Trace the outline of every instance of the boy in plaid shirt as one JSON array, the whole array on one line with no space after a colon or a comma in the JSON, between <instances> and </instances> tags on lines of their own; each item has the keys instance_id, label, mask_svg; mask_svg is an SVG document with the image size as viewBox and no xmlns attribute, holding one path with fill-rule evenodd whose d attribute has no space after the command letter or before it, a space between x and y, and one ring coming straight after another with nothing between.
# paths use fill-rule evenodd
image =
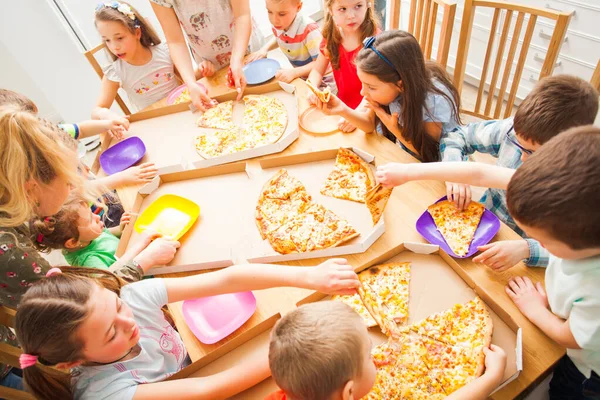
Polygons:
<instances>
[{"instance_id":1,"label":"boy in plaid shirt","mask_svg":"<svg viewBox=\"0 0 600 400\"><path fill-rule=\"evenodd\" d=\"M593 123L598 111L598 92L587 82L574 76L561 75L542 79L520 105L514 117L501 120L493 120L473 123L450 132L440 140L441 161L465 161L468 155L478 152L490 154L498 159L497 165L513 169L519 168L524 160L546 142L561 132L569 128ZM521 240L499 241L477 248L482 252L472 260L480 262L497 271L507 270L522 260L529 266L547 267L549 258L548 251L541 246L539 242L528 237L509 214L506 199L506 191L499 189L488 189L480 201L503 222L525 239ZM454 200L459 208L465 207L470 201L470 186L447 182L447 192L449 200Z\"/></svg>"}]
</instances>

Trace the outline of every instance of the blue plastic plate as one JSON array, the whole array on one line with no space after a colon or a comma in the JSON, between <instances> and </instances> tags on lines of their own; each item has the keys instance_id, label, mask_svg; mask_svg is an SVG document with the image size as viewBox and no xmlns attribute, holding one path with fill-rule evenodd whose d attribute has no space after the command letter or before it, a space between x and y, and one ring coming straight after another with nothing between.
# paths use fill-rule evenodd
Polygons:
<instances>
[{"instance_id":1,"label":"blue plastic plate","mask_svg":"<svg viewBox=\"0 0 600 400\"><path fill-rule=\"evenodd\" d=\"M248 85L253 85L260 84L266 82L275 77L276 71L281 68L279 62L273 59L263 58L252 62L243 67L243 71L245 75Z\"/></svg>"}]
</instances>

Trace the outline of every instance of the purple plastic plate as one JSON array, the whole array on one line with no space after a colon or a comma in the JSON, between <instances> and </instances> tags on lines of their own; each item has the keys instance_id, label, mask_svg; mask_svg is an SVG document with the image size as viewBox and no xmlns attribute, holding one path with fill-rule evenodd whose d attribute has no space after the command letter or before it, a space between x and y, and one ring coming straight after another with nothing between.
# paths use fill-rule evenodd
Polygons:
<instances>
[{"instance_id":1,"label":"purple plastic plate","mask_svg":"<svg viewBox=\"0 0 600 400\"><path fill-rule=\"evenodd\" d=\"M457 256L450 248L444 239L442 235L438 230L432 217L427 210L418 218L416 225L416 229L425 239L431 243L439 246L447 253L451 256L457 258L467 258L478 252L477 247L485 245L493 238L500 228L500 220L490 211L485 209L475 233L474 237L470 245L468 253L464 256ZM446 195L436 202L436 203L447 199Z\"/></svg>"},{"instance_id":2,"label":"purple plastic plate","mask_svg":"<svg viewBox=\"0 0 600 400\"><path fill-rule=\"evenodd\" d=\"M125 170L142 159L146 152L145 146L141 139L138 137L133 136L123 140L111 147L105 150L100 156L100 164L103 170L109 175Z\"/></svg>"},{"instance_id":3,"label":"purple plastic plate","mask_svg":"<svg viewBox=\"0 0 600 400\"><path fill-rule=\"evenodd\" d=\"M252 292L247 292L218 295L189 300L184 301L182 307L184 319L191 330L201 343L212 344L217 342L228 336L245 323L254 313L256 309L256 299Z\"/></svg>"}]
</instances>

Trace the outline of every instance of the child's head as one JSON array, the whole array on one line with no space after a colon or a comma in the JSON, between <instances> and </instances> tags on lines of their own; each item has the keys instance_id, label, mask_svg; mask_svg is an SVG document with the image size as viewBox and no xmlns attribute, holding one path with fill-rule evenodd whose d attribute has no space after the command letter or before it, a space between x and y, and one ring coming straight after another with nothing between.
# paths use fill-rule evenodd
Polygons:
<instances>
[{"instance_id":1,"label":"child's head","mask_svg":"<svg viewBox=\"0 0 600 400\"><path fill-rule=\"evenodd\" d=\"M35 283L22 298L16 318L16 331L23 353L37 358L38 363L23 369L25 381L36 397L41 399L72 398L68 375L54 373L48 368L41 368L40 364L62 368L70 368L86 363L110 363L124 356L139 341L139 333L131 309L119 299L119 295L122 281L107 271L83 268L61 268L66 273L58 273Z\"/></svg>"},{"instance_id":2,"label":"child's head","mask_svg":"<svg viewBox=\"0 0 600 400\"><path fill-rule=\"evenodd\" d=\"M72 196L63 206L57 214L51 217L36 217L30 220L29 224L32 241L35 247L41 251L49 251L52 249L66 249L73 250L87 246L90 242L98 237L102 234L104 227L99 215L94 214L88 204L79 194Z\"/></svg>"},{"instance_id":3,"label":"child's head","mask_svg":"<svg viewBox=\"0 0 600 400\"><path fill-rule=\"evenodd\" d=\"M438 142L425 132L423 122L423 109L428 93L432 92L443 96L453 105L452 116L459 123L460 96L445 71L437 64L425 61L420 45L413 35L405 31L396 30L384 32L376 36L374 40L369 40L356 56L357 74L362 83L361 95L369 101L385 107L395 100L399 95L402 100L402 113L398 119L404 137L411 142L418 151L423 161L435 161L439 159ZM450 91L451 97L433 84L435 79Z\"/></svg>"},{"instance_id":4,"label":"child's head","mask_svg":"<svg viewBox=\"0 0 600 400\"><path fill-rule=\"evenodd\" d=\"M507 202L510 214L527 235L537 240L555 256L565 259L581 259L600 254L600 222L598 211L600 200L600 128L588 126L571 129L551 139L537 151L516 171L508 185Z\"/></svg>"},{"instance_id":5,"label":"child's head","mask_svg":"<svg viewBox=\"0 0 600 400\"><path fill-rule=\"evenodd\" d=\"M107 3L101 3L96 7L95 18L95 25L105 44L109 50L113 59L119 58L127 61L131 59L139 49L140 45L146 48L157 45L162 42L150 24L140 15L138 11L127 3L114 1Z\"/></svg>"},{"instance_id":6,"label":"child's head","mask_svg":"<svg viewBox=\"0 0 600 400\"><path fill-rule=\"evenodd\" d=\"M266 4L269 20L273 27L278 30L287 30L293 22L297 14L302 9L302 1L298 0L266 0Z\"/></svg>"},{"instance_id":7,"label":"child's head","mask_svg":"<svg viewBox=\"0 0 600 400\"><path fill-rule=\"evenodd\" d=\"M53 215L58 211L67 198L73 186L82 187L81 179L77 174L78 157L72 150L67 148L63 139L67 134L51 123L40 119L30 112L21 110L19 106L7 105L0 108L0 226L17 226L27 221L33 215Z\"/></svg>"},{"instance_id":8,"label":"child's head","mask_svg":"<svg viewBox=\"0 0 600 400\"><path fill-rule=\"evenodd\" d=\"M578 77L566 75L560 75L543 78L527 96L519 106L514 118L514 129L521 146L526 150L521 153L524 161L527 157L529 152L535 151L543 144L561 132L573 127L593 124L598 111L598 98L599 94L590 83Z\"/></svg>"},{"instance_id":9,"label":"child's head","mask_svg":"<svg viewBox=\"0 0 600 400\"><path fill-rule=\"evenodd\" d=\"M366 325L360 316L345 304L335 301L327 301L304 305L286 315L274 326L271 336L269 355L269 362L274 380L291 400L305 400L360 399L370 391L375 381L376 369L371 356L371 343Z\"/></svg>"},{"instance_id":10,"label":"child's head","mask_svg":"<svg viewBox=\"0 0 600 400\"><path fill-rule=\"evenodd\" d=\"M358 34L361 41L370 36L374 35L377 29L378 23L372 4L367 0L325 0L325 20L322 31L324 39L326 40L326 52L334 69L339 69L339 46L342 42L342 35L340 29L346 35Z\"/></svg>"},{"instance_id":11,"label":"child's head","mask_svg":"<svg viewBox=\"0 0 600 400\"><path fill-rule=\"evenodd\" d=\"M38 112L38 108L32 100L25 96L19 93L6 89L0 89L0 106L9 105L14 105L23 111L27 111L37 115Z\"/></svg>"}]
</instances>

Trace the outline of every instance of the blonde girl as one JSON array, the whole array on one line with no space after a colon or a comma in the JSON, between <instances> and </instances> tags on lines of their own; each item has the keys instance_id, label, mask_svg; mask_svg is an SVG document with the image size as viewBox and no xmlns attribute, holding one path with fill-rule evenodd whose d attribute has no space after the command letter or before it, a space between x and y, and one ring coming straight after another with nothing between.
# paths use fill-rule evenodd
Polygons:
<instances>
[{"instance_id":1,"label":"blonde girl","mask_svg":"<svg viewBox=\"0 0 600 400\"><path fill-rule=\"evenodd\" d=\"M107 3L101 3L97 6L95 14L95 25L111 55L113 62L105 72L101 87L101 94L91 116L96 119L120 120L125 131L129 128L129 123L126 118L119 116L109 109L115 98L119 88L123 88L135 109L140 110L166 97L178 84L167 45L161 41L151 25L132 7L128 3L114 1Z\"/></svg>"},{"instance_id":2,"label":"blonde girl","mask_svg":"<svg viewBox=\"0 0 600 400\"><path fill-rule=\"evenodd\" d=\"M362 46L362 41L367 37L375 35L378 31L378 25L372 5L368 0L325 0L326 15L323 30L323 40L320 47L320 51L313 69L309 75L308 79L315 87L319 87L330 62L338 91L338 98L351 109L355 109L363 101L360 93L361 83L357 75L354 59ZM351 132L356 126L341 118L339 125L339 129L345 132ZM318 100L312 93L308 100L313 104L317 104Z\"/></svg>"},{"instance_id":3,"label":"blonde girl","mask_svg":"<svg viewBox=\"0 0 600 400\"><path fill-rule=\"evenodd\" d=\"M315 267L284 267L272 265L251 264L234 266L215 272L180 278L145 280L121 287L113 277L101 270L87 270L102 273L103 279L95 279L52 271L49 277L32 286L22 300L16 320L17 335L24 353L20 358L26 384L38 399L73 398L134 399L206 399L227 398L261 381L269 375L267 350L256 359L246 359L230 369L212 376L175 381L163 381L190 363L185 347L179 335L166 320L161 310L165 304L206 296L262 289L278 286L293 286L314 289L327 293L353 293L359 285L358 277L344 259L331 259ZM41 366L51 366L72 371L70 375L57 373Z\"/></svg>"},{"instance_id":4,"label":"blonde girl","mask_svg":"<svg viewBox=\"0 0 600 400\"><path fill-rule=\"evenodd\" d=\"M373 132L379 123L385 136L422 161L429 162L439 160L439 141L442 136L460 125L459 111L460 105L459 95L445 71L438 65L432 62L425 62L420 46L412 34L402 31L386 31L374 37L366 39L355 60L359 79L362 84L361 95L365 96L363 105L367 109L353 110L333 95L327 104L317 103L324 111L342 116L365 132Z\"/></svg>"}]
</instances>

